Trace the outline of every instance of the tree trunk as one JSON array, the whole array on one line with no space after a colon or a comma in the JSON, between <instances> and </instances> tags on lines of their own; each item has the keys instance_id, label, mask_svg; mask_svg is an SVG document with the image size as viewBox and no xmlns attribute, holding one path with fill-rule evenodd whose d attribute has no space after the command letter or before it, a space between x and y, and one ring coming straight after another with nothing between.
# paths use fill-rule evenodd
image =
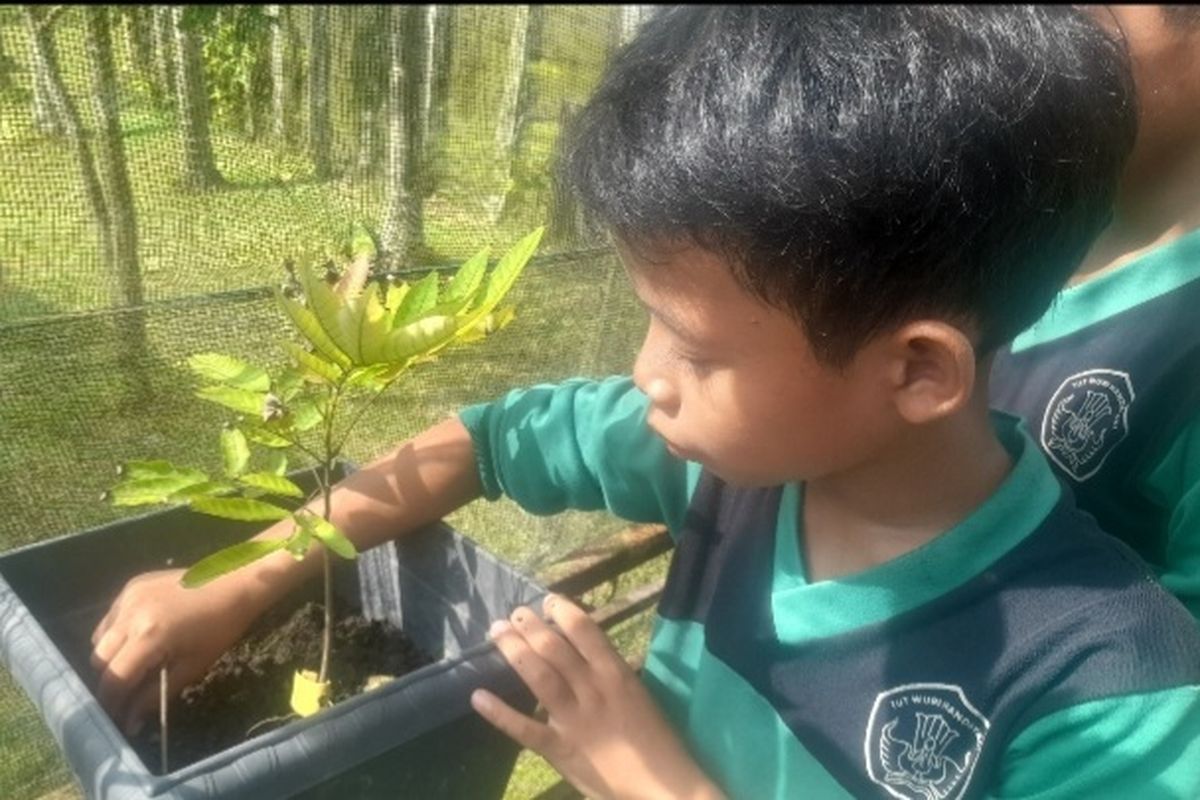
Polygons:
<instances>
[{"instance_id":1,"label":"tree trunk","mask_svg":"<svg viewBox=\"0 0 1200 800\"><path fill-rule=\"evenodd\" d=\"M211 144L209 99L205 85L201 52L202 47L199 34L184 27L184 7L177 6L172 8L178 62L176 66L177 93L182 151L182 166L181 183L186 189L205 190L218 187L224 182L216 166Z\"/></svg>"},{"instance_id":2,"label":"tree trunk","mask_svg":"<svg viewBox=\"0 0 1200 800\"><path fill-rule=\"evenodd\" d=\"M349 84L354 109L358 119L358 140L356 162L356 170L361 176L374 174L382 158L380 126L384 102L388 89L389 54L387 32L387 9L378 5L359 10L354 26Z\"/></svg>"},{"instance_id":3,"label":"tree trunk","mask_svg":"<svg viewBox=\"0 0 1200 800\"><path fill-rule=\"evenodd\" d=\"M286 110L286 102L287 90L285 72L285 55L286 35L283 16L286 11L285 7L278 5L267 5L265 13L271 21L270 52L271 96L271 136L280 141L287 141Z\"/></svg>"},{"instance_id":4,"label":"tree trunk","mask_svg":"<svg viewBox=\"0 0 1200 800\"><path fill-rule=\"evenodd\" d=\"M133 57L133 62L141 79L147 86L153 105L160 109L164 103L164 91L155 62L155 49L153 31L153 10L143 6L126 6L125 11L125 20Z\"/></svg>"},{"instance_id":5,"label":"tree trunk","mask_svg":"<svg viewBox=\"0 0 1200 800\"><path fill-rule=\"evenodd\" d=\"M59 115L79 169L85 197L96 222L102 261L107 266L114 262L111 237L109 212L88 140L77 109L67 91L61 75L53 42L52 32L42 6L27 5L22 7L23 16L28 30L35 63L40 63L44 71L46 98Z\"/></svg>"},{"instance_id":6,"label":"tree trunk","mask_svg":"<svg viewBox=\"0 0 1200 800\"><path fill-rule=\"evenodd\" d=\"M452 73L451 54L455 52L452 46L452 36L454 36L454 6L433 6L433 41L430 49L433 62L430 70L433 80L430 90L430 120L427 125L428 131L427 150L436 151L450 126L450 77Z\"/></svg>"},{"instance_id":7,"label":"tree trunk","mask_svg":"<svg viewBox=\"0 0 1200 800\"><path fill-rule=\"evenodd\" d=\"M509 163L513 164L520 149L517 145L524 140L531 125L538 100L536 83L531 67L542 55L542 41L545 24L545 7L541 5L531 5L529 11L520 83L515 108L515 129L512 144L509 149ZM505 195L503 208L500 215L501 220L507 219L526 198L529 193L526 186L521 186L521 176L517 175L508 184L510 188Z\"/></svg>"},{"instance_id":8,"label":"tree trunk","mask_svg":"<svg viewBox=\"0 0 1200 800\"><path fill-rule=\"evenodd\" d=\"M118 324L125 372L142 392L147 384L143 377L149 357L141 308L144 300L137 250L138 236L135 205L120 127L116 72L114 63L108 7L94 5L85 7L85 38L92 75L92 98L98 131L96 159L104 178L105 199L108 212L108 235L112 257L109 267L114 278L112 288L112 307L131 309L120 316Z\"/></svg>"},{"instance_id":9,"label":"tree trunk","mask_svg":"<svg viewBox=\"0 0 1200 800\"><path fill-rule=\"evenodd\" d=\"M420 81L426 74L422 63L426 49L423 41L426 35L425 9L419 6L393 6L388 10L390 57L388 105L388 200L380 235L385 259L394 267L424 254L422 179L420 173L423 160Z\"/></svg>"},{"instance_id":10,"label":"tree trunk","mask_svg":"<svg viewBox=\"0 0 1200 800\"><path fill-rule=\"evenodd\" d=\"M317 180L326 180L332 176L329 88L331 62L330 43L329 6L316 4L312 9L309 57L309 152Z\"/></svg>"},{"instance_id":11,"label":"tree trunk","mask_svg":"<svg viewBox=\"0 0 1200 800\"><path fill-rule=\"evenodd\" d=\"M171 102L179 95L176 76L177 53L173 7L162 5L153 5L150 9L155 46L156 67L159 78L159 83L164 93L164 101Z\"/></svg>"},{"instance_id":12,"label":"tree trunk","mask_svg":"<svg viewBox=\"0 0 1200 800\"><path fill-rule=\"evenodd\" d=\"M528 6L515 6L513 12L507 56L503 64L499 65L502 70L502 87L496 109L494 139L498 170L496 177L498 183L497 192L487 205L491 224L496 224L500 219L503 203L512 174L512 160L515 150L517 123L517 109L527 56L528 31L530 15Z\"/></svg>"},{"instance_id":13,"label":"tree trunk","mask_svg":"<svg viewBox=\"0 0 1200 800\"><path fill-rule=\"evenodd\" d=\"M68 134L68 121L62 118L63 111L58 105L53 87L54 81L63 86L58 66L57 49L49 28L39 34L37 27L42 24L42 13L26 9L24 15L30 48L33 115L36 129L44 135L57 136Z\"/></svg>"}]
</instances>

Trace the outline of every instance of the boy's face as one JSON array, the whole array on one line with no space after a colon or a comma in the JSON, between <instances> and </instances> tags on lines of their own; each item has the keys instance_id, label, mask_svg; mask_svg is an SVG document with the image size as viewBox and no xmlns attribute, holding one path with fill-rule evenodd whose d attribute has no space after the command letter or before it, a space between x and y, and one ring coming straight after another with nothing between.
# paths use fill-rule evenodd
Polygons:
<instances>
[{"instance_id":1,"label":"boy's face","mask_svg":"<svg viewBox=\"0 0 1200 800\"><path fill-rule=\"evenodd\" d=\"M651 264L628 247L617 246L639 299L650 313L650 326L634 367L634 382L650 399L648 423L676 456L698 462L732 485L752 486L811 479L852 467L864 461L896 433L897 419L888 402L885 358L869 342L844 369L833 369L817 360L800 325L790 315L766 305L740 287L722 258L696 247L675 247L667 254L655 253Z\"/></svg>"}]
</instances>

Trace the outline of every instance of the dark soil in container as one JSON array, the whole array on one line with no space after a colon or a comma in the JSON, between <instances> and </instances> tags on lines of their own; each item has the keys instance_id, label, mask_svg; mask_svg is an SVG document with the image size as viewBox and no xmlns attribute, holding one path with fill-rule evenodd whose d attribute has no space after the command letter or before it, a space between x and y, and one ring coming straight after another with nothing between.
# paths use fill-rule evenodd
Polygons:
<instances>
[{"instance_id":1,"label":"dark soil in container","mask_svg":"<svg viewBox=\"0 0 1200 800\"><path fill-rule=\"evenodd\" d=\"M301 668L316 672L319 665L323 619L322 605L309 601L289 616L279 610L266 615L239 644L219 659L200 682L186 689L169 707L168 755L171 772L299 718L289 708L293 674ZM355 615L336 619L330 669L332 701L336 703L362 692L369 677L379 675L398 677L431 662L403 632L386 622L374 621ZM152 719L131 743L150 771L161 773L160 738L157 721Z\"/></svg>"}]
</instances>

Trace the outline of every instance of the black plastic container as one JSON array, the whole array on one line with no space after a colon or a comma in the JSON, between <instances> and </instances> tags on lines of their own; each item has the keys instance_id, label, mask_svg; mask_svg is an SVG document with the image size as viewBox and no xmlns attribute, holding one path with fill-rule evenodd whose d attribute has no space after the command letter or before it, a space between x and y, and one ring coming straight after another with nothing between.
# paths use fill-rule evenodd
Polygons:
<instances>
[{"instance_id":1,"label":"black plastic container","mask_svg":"<svg viewBox=\"0 0 1200 800\"><path fill-rule=\"evenodd\" d=\"M371 619L390 619L437 661L376 689L162 776L147 768L94 698L95 676L88 663L90 633L126 579L145 570L190 564L211 552L252 535L253 526L211 518L180 508L144 515L0 555L0 657L39 710L88 797L121 800L137 798L208 798L268 800L275 798L488 798L502 795L518 751L517 746L485 723L469 706L473 688L487 687L520 709L531 710L533 699L485 636L490 623L522 604L538 603L545 590L446 525L433 526L367 552L351 563L336 558L338 594L358 598L360 610Z\"/></svg>"}]
</instances>

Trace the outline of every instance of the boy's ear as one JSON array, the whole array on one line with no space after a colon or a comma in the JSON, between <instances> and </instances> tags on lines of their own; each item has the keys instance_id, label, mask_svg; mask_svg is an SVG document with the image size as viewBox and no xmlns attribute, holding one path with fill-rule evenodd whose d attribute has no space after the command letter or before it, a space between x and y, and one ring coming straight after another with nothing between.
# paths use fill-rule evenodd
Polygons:
<instances>
[{"instance_id":1,"label":"boy's ear","mask_svg":"<svg viewBox=\"0 0 1200 800\"><path fill-rule=\"evenodd\" d=\"M974 348L968 336L955 326L939 321L921 320L907 323L887 337L889 377L894 405L901 417L911 424L923 424L939 420L959 411L971 401L976 381L976 362Z\"/></svg>"}]
</instances>

